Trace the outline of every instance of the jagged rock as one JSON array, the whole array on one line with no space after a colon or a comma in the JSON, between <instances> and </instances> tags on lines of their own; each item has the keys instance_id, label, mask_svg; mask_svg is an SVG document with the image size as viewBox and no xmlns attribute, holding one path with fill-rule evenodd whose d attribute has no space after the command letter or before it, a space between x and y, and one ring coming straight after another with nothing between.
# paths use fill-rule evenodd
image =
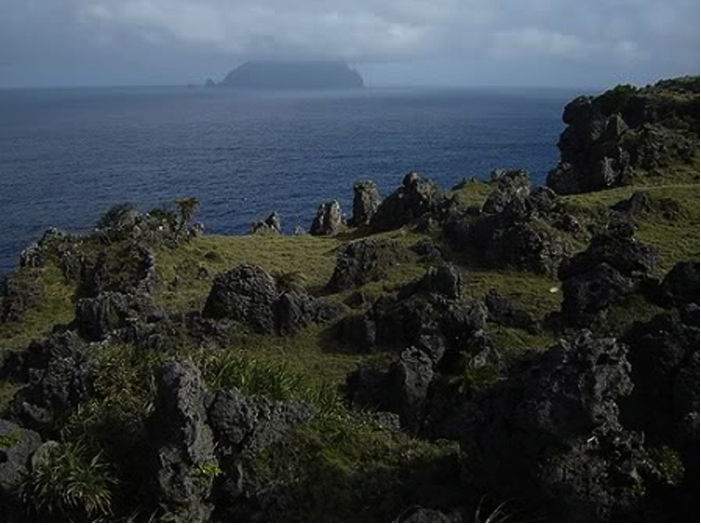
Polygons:
<instances>
[{"instance_id":1,"label":"jagged rock","mask_svg":"<svg viewBox=\"0 0 701 525\"><path fill-rule=\"evenodd\" d=\"M333 275L326 286L326 290L331 293L335 293L350 289L350 288L385 279L388 271L394 265L410 261L414 256L407 248L397 241L387 240L364 239L350 243L339 253Z\"/></svg>"},{"instance_id":2,"label":"jagged rock","mask_svg":"<svg viewBox=\"0 0 701 525\"><path fill-rule=\"evenodd\" d=\"M250 229L251 234L282 234L280 217L277 212L273 212L265 219L251 224Z\"/></svg>"},{"instance_id":3,"label":"jagged rock","mask_svg":"<svg viewBox=\"0 0 701 525\"><path fill-rule=\"evenodd\" d=\"M245 264L225 273L217 275L214 281L203 311L203 316L208 318L217 319L227 318L247 325L260 332L269 333L274 330L275 322L273 304L277 299L278 295L276 283L272 276L257 266Z\"/></svg>"},{"instance_id":4,"label":"jagged rock","mask_svg":"<svg viewBox=\"0 0 701 525\"><path fill-rule=\"evenodd\" d=\"M655 317L647 323L634 323L622 339L630 348L629 358L633 367L632 378L636 386L627 408L629 417L635 428L643 430L652 442L664 444L680 450L695 450L695 455L698 459L698 434L694 436L685 435L685 421L699 410L699 328L681 323L670 312ZM698 471L698 460L694 468Z\"/></svg>"},{"instance_id":5,"label":"jagged rock","mask_svg":"<svg viewBox=\"0 0 701 525\"><path fill-rule=\"evenodd\" d=\"M353 206L353 215L351 223L354 227L366 226L370 224L371 220L382 200L375 183L369 180L359 180L353 186L354 195Z\"/></svg>"},{"instance_id":6,"label":"jagged rock","mask_svg":"<svg viewBox=\"0 0 701 525\"><path fill-rule=\"evenodd\" d=\"M387 373L378 371L372 364L366 363L360 363L355 371L348 374L346 378L346 397L353 407L360 410L382 410L385 405L387 386Z\"/></svg>"},{"instance_id":7,"label":"jagged rock","mask_svg":"<svg viewBox=\"0 0 701 525\"><path fill-rule=\"evenodd\" d=\"M77 300L75 310L75 323L80 333L89 339L98 340L103 339L115 330L126 328L133 325L140 320L146 320L153 310L152 304L149 297L145 295L135 295L118 292L105 292L94 298L85 298Z\"/></svg>"},{"instance_id":8,"label":"jagged rock","mask_svg":"<svg viewBox=\"0 0 701 525\"><path fill-rule=\"evenodd\" d=\"M336 199L329 202L321 204L314 219L310 228L309 233L316 236L327 235L334 235L340 231L344 223L343 216L340 204Z\"/></svg>"},{"instance_id":9,"label":"jagged rock","mask_svg":"<svg viewBox=\"0 0 701 525\"><path fill-rule=\"evenodd\" d=\"M426 261L435 262L443 260L443 252L439 246L429 239L424 239L409 248Z\"/></svg>"},{"instance_id":10,"label":"jagged rock","mask_svg":"<svg viewBox=\"0 0 701 525\"><path fill-rule=\"evenodd\" d=\"M236 454L246 451L258 451L283 440L292 426L307 422L316 414L316 409L308 404L293 401L285 402L275 401L262 397L247 397L233 389L216 395L209 409L209 421L222 454Z\"/></svg>"},{"instance_id":11,"label":"jagged rock","mask_svg":"<svg viewBox=\"0 0 701 525\"><path fill-rule=\"evenodd\" d=\"M635 228L628 223L613 223L603 232L594 236L586 250L577 254L565 262L559 269L558 274L561 280L586 272L599 265L605 263L627 277L643 277L648 275L654 268L657 262L657 255L651 247L639 241L634 238Z\"/></svg>"},{"instance_id":12,"label":"jagged rock","mask_svg":"<svg viewBox=\"0 0 701 525\"><path fill-rule=\"evenodd\" d=\"M433 182L416 173L409 173L404 177L402 186L381 202L370 222L373 231L386 231L396 229L408 224L426 213L439 211L444 202L445 198L443 194Z\"/></svg>"},{"instance_id":13,"label":"jagged rock","mask_svg":"<svg viewBox=\"0 0 701 525\"><path fill-rule=\"evenodd\" d=\"M537 324L530 314L524 310L519 308L510 300L502 296L495 290L491 289L485 297L485 305L488 311L488 320L503 326L522 329L532 332L537 331Z\"/></svg>"},{"instance_id":14,"label":"jagged rock","mask_svg":"<svg viewBox=\"0 0 701 525\"><path fill-rule=\"evenodd\" d=\"M421 279L404 287L399 294L400 299L408 297L417 293L434 294L443 296L449 299L459 299L461 295L461 288L462 278L458 270L452 264L442 264L444 265L429 268Z\"/></svg>"},{"instance_id":15,"label":"jagged rock","mask_svg":"<svg viewBox=\"0 0 701 525\"><path fill-rule=\"evenodd\" d=\"M684 212L676 199L666 198L658 198L654 197L647 191L637 191L632 194L630 198L620 201L612 206L612 210L626 217L634 219L643 218L652 214L658 214L668 220L676 220L683 216Z\"/></svg>"},{"instance_id":16,"label":"jagged rock","mask_svg":"<svg viewBox=\"0 0 701 525\"><path fill-rule=\"evenodd\" d=\"M20 323L24 322L27 311L32 308L38 305L43 291L40 281L29 276L22 276L15 274L0 279L0 323L13 322Z\"/></svg>"},{"instance_id":17,"label":"jagged rock","mask_svg":"<svg viewBox=\"0 0 701 525\"><path fill-rule=\"evenodd\" d=\"M590 521L629 518L642 491L641 469L647 459L638 436L622 429L618 421L619 411L617 401L631 392L633 385L629 378L630 366L626 360L626 348L612 339L594 339L588 331L544 351L532 351L512 367L507 379L477 394L472 405L469 424L461 443L469 479L472 483L496 492L502 497L526 502L555 520Z\"/></svg>"},{"instance_id":18,"label":"jagged rock","mask_svg":"<svg viewBox=\"0 0 701 525\"><path fill-rule=\"evenodd\" d=\"M528 197L531 191L531 185L530 176L525 170L496 170L491 173L492 182L496 187L494 191L490 194L483 207L484 213L498 213L504 211L506 205L515 199L523 200Z\"/></svg>"},{"instance_id":19,"label":"jagged rock","mask_svg":"<svg viewBox=\"0 0 701 525\"><path fill-rule=\"evenodd\" d=\"M20 255L20 267L38 268L43 267L44 263L44 255L43 251L38 244L32 244L32 245L23 250Z\"/></svg>"},{"instance_id":20,"label":"jagged rock","mask_svg":"<svg viewBox=\"0 0 701 525\"><path fill-rule=\"evenodd\" d=\"M362 353L370 353L374 347L376 342L376 329L374 321L364 314L352 315L343 318L336 326L336 336L344 345L352 348L355 352Z\"/></svg>"},{"instance_id":21,"label":"jagged rock","mask_svg":"<svg viewBox=\"0 0 701 525\"><path fill-rule=\"evenodd\" d=\"M561 309L565 321L571 326L587 327L598 321L603 321L605 310L635 290L634 282L604 262L590 269L564 280L562 284L563 300Z\"/></svg>"},{"instance_id":22,"label":"jagged rock","mask_svg":"<svg viewBox=\"0 0 701 525\"><path fill-rule=\"evenodd\" d=\"M153 489L155 498L159 504L174 520L184 522L206 522L213 510L209 500L213 479L212 470L218 467L212 430L207 424L206 401L207 393L199 370L192 363L170 361L164 365L158 378L158 396L155 410L149 425L150 442L153 446L154 456Z\"/></svg>"},{"instance_id":23,"label":"jagged rock","mask_svg":"<svg viewBox=\"0 0 701 525\"><path fill-rule=\"evenodd\" d=\"M309 324L329 321L339 316L346 310L342 305L308 296L301 286L295 291L290 291L279 285L272 276L259 267L252 265L242 265L216 277L202 313L203 317L216 320L226 319L244 324L261 333L276 333L283 335L295 333Z\"/></svg>"},{"instance_id":24,"label":"jagged rock","mask_svg":"<svg viewBox=\"0 0 701 525\"><path fill-rule=\"evenodd\" d=\"M28 427L41 431L46 430L56 418L64 417L88 397L92 382L92 371L87 357L83 349L78 346L78 340L74 331L52 336L42 343L35 342L29 345L17 372L18 379L28 383L16 393L11 403L11 414Z\"/></svg>"},{"instance_id":25,"label":"jagged rock","mask_svg":"<svg viewBox=\"0 0 701 525\"><path fill-rule=\"evenodd\" d=\"M23 522L28 518L26 514L26 504L23 500L22 495L23 484L30 470L30 460L35 451L40 447L42 441L38 433L23 428L9 421L0 419L0 514L5 522Z\"/></svg>"},{"instance_id":26,"label":"jagged rock","mask_svg":"<svg viewBox=\"0 0 701 525\"><path fill-rule=\"evenodd\" d=\"M387 404L387 410L398 413L403 428L418 431L422 424L425 413L426 401L429 386L433 377L433 361L426 353L414 347L410 347L401 353L399 361L393 364L388 373L389 388Z\"/></svg>"},{"instance_id":27,"label":"jagged rock","mask_svg":"<svg viewBox=\"0 0 701 525\"><path fill-rule=\"evenodd\" d=\"M634 175L675 164L683 163L691 165L693 156L698 149L698 112L690 108L698 106L698 87L693 87L681 98L667 86L659 84L641 89L625 86L618 86L597 97L579 97L566 106L562 119L568 126L562 134L558 145L561 155L561 162L548 174L547 185L560 194L567 194L598 190L630 183ZM696 99L689 96L696 94Z\"/></svg>"},{"instance_id":28,"label":"jagged rock","mask_svg":"<svg viewBox=\"0 0 701 525\"><path fill-rule=\"evenodd\" d=\"M690 303L699 304L699 272L699 262L696 261L678 262L664 278L661 284L658 292L658 296L661 303L677 306L685 305Z\"/></svg>"}]
</instances>

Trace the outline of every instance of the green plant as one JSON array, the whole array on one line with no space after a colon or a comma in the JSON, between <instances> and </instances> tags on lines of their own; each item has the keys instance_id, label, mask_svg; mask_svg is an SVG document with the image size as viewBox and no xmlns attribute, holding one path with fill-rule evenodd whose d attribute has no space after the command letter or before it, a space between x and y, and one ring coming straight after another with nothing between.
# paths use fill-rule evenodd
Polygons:
<instances>
[{"instance_id":1,"label":"green plant","mask_svg":"<svg viewBox=\"0 0 701 525\"><path fill-rule=\"evenodd\" d=\"M181 221L180 226L181 230L188 226L194 218L199 210L200 204L199 199L192 197L182 198L174 200L177 206L179 211Z\"/></svg>"},{"instance_id":2,"label":"green plant","mask_svg":"<svg viewBox=\"0 0 701 525\"><path fill-rule=\"evenodd\" d=\"M13 432L8 432L10 433L0 435L0 448L11 448L17 445L21 442L21 437L17 433Z\"/></svg>"},{"instance_id":3,"label":"green plant","mask_svg":"<svg viewBox=\"0 0 701 525\"><path fill-rule=\"evenodd\" d=\"M90 456L82 445L74 443L55 443L35 464L33 470L25 482L24 490L25 500L40 515L46 515L64 520L108 518L111 514L112 492L117 483L108 464L103 460L101 452Z\"/></svg>"}]
</instances>

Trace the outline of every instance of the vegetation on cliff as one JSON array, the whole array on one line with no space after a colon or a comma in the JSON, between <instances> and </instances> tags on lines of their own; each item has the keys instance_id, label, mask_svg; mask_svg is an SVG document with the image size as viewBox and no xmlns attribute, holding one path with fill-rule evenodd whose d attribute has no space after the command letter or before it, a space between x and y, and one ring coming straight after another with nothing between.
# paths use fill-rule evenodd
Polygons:
<instances>
[{"instance_id":1,"label":"vegetation on cliff","mask_svg":"<svg viewBox=\"0 0 701 525\"><path fill-rule=\"evenodd\" d=\"M326 220L336 206L321 206L317 224L333 224L333 234L283 236L271 231L245 236L203 236L193 224L198 204L195 199L178 199L180 214L158 209L145 214L123 205L108 211L93 234L77 237L52 230L22 254L20 269L7 280L0 296L0 448L9 460L0 464L0 511L13 519L61 520L434 521L521 519L594 520L697 520L698 470L698 375L699 187L684 159L674 156L657 163L660 176L633 178L628 186L563 196L532 186L525 171L496 171L490 182L465 180L447 192L418 174L408 174L396 191L381 201L370 182L358 183L351 227ZM698 116L698 78L656 84L674 99L694 100ZM647 91L621 87L597 99L597 106L619 108Z\"/></svg>"}]
</instances>

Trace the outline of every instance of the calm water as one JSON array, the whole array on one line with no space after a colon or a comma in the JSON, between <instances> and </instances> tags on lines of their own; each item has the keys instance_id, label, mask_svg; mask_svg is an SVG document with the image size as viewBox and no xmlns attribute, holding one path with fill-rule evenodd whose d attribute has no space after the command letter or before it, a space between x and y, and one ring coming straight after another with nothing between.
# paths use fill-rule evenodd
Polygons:
<instances>
[{"instance_id":1,"label":"calm water","mask_svg":"<svg viewBox=\"0 0 701 525\"><path fill-rule=\"evenodd\" d=\"M284 226L289 232L298 224L308 228L319 202L338 197L349 210L352 182L359 177L374 178L385 195L397 186L406 172L419 170L448 188L466 176L488 177L490 170L500 167L525 167L540 181L559 158L555 144L564 125L560 121L563 106L577 94L574 90L429 90L369 89L358 92L255 94L232 91L178 88L116 88L110 89L0 90L0 273L14 268L21 250L51 226L71 231L90 229L106 209L116 202L130 201L145 210L182 196L197 196L201 201L200 219L211 233L244 233L251 222L276 209L282 215Z\"/></svg>"}]
</instances>

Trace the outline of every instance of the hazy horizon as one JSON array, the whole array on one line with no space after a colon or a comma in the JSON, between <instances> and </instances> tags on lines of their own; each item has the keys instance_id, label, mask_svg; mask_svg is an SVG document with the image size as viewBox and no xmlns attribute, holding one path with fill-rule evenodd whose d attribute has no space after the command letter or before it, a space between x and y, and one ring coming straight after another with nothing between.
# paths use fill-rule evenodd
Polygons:
<instances>
[{"instance_id":1,"label":"hazy horizon","mask_svg":"<svg viewBox=\"0 0 701 525\"><path fill-rule=\"evenodd\" d=\"M0 88L178 86L203 84L208 77L218 82L240 63L255 59L294 60L322 59L342 60L361 73L367 87L506 87L601 88L619 83L650 84L662 78L699 73L699 3L695 0L660 2L656 0L592 0L585 3L572 0L437 0L301 0L294 5L281 0L67 0L0 0Z\"/></svg>"}]
</instances>

